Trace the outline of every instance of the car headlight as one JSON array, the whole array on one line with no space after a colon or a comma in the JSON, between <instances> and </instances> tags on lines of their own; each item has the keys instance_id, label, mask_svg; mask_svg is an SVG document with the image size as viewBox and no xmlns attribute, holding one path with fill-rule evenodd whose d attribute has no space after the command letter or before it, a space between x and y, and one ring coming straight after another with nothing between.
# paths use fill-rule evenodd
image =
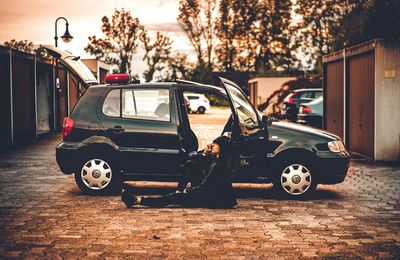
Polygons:
<instances>
[{"instance_id":1,"label":"car headlight","mask_svg":"<svg viewBox=\"0 0 400 260\"><path fill-rule=\"evenodd\" d=\"M342 141L338 140L336 141L332 141L328 143L329 150L332 152L345 152L346 150L346 149Z\"/></svg>"}]
</instances>

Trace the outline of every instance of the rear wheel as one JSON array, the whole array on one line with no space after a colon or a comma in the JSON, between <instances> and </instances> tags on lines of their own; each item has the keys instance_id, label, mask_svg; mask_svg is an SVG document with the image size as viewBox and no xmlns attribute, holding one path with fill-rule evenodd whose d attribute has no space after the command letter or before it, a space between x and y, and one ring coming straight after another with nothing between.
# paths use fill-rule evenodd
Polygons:
<instances>
[{"instance_id":1,"label":"rear wheel","mask_svg":"<svg viewBox=\"0 0 400 260\"><path fill-rule=\"evenodd\" d=\"M279 173L274 182L274 187L278 189L278 191L284 195L292 197L302 197L310 194L315 191L317 185L317 181L315 175L312 171L310 164L304 161L297 160L290 160L282 163L279 168Z\"/></svg>"},{"instance_id":2,"label":"rear wheel","mask_svg":"<svg viewBox=\"0 0 400 260\"><path fill-rule=\"evenodd\" d=\"M204 114L206 110L204 106L203 108L202 106L198 108L197 112L200 114Z\"/></svg>"},{"instance_id":3,"label":"rear wheel","mask_svg":"<svg viewBox=\"0 0 400 260\"><path fill-rule=\"evenodd\" d=\"M112 164L109 160L102 159L96 156L85 160L81 163L80 171L75 174L75 179L78 186L85 194L95 195L114 194L120 192L121 188L120 174L118 170Z\"/></svg>"}]
</instances>

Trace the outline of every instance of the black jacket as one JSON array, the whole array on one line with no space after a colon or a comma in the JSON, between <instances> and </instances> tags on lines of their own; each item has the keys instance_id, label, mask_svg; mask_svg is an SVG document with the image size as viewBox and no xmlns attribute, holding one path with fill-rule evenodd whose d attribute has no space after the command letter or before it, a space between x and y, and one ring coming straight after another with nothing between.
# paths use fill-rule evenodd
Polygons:
<instances>
[{"instance_id":1,"label":"black jacket","mask_svg":"<svg viewBox=\"0 0 400 260\"><path fill-rule=\"evenodd\" d=\"M224 155L212 162L208 168L209 170L205 178L201 184L195 187L188 189L188 193L192 195L198 202L208 207L213 208L231 208L237 205L236 197L232 187L232 170L230 166L232 158L232 156L229 156L229 151L224 151Z\"/></svg>"}]
</instances>

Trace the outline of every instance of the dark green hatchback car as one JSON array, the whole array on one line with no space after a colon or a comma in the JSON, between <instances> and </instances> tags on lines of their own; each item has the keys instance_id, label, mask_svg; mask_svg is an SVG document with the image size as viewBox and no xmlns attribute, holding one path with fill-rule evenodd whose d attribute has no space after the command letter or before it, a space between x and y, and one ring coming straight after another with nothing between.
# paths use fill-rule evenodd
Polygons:
<instances>
[{"instance_id":1,"label":"dark green hatchback car","mask_svg":"<svg viewBox=\"0 0 400 260\"><path fill-rule=\"evenodd\" d=\"M232 112L225 129L230 132L237 156L237 167L235 171L235 182L272 182L276 188L284 194L295 196L305 195L312 192L318 184L336 184L344 181L349 166L349 155L339 137L324 131L294 124L275 121L256 110L249 102L239 86L228 80L221 78L221 86L214 86L185 81L164 83L128 84L124 76L111 75L107 78L113 84L91 86L80 99L69 117L65 118L63 129L63 140L56 148L57 163L65 174L74 173L77 184L82 191L93 194L115 192L120 191L123 180L148 180L169 181L177 180L180 165L186 160L189 153L198 149L198 140L191 128L185 103L183 92L188 91L212 94L228 101Z\"/></svg>"}]
</instances>

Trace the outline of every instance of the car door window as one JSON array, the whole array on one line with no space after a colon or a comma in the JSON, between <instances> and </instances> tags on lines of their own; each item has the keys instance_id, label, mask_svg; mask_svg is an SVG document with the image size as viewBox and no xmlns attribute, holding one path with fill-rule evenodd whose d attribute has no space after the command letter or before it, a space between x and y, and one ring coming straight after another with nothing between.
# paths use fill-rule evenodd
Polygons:
<instances>
[{"instance_id":1,"label":"car door window","mask_svg":"<svg viewBox=\"0 0 400 260\"><path fill-rule=\"evenodd\" d=\"M238 116L239 121L239 125L244 126L247 128L252 129L259 127L257 114L252 106L247 100L245 96L235 87L228 84L225 84L231 94L233 103L236 108Z\"/></svg>"},{"instance_id":2,"label":"car door window","mask_svg":"<svg viewBox=\"0 0 400 260\"><path fill-rule=\"evenodd\" d=\"M122 89L122 117L126 118L139 119L162 121L170 121L169 91L165 89Z\"/></svg>"},{"instance_id":3,"label":"car door window","mask_svg":"<svg viewBox=\"0 0 400 260\"><path fill-rule=\"evenodd\" d=\"M105 115L113 117L120 117L120 89L116 89L109 92L103 104L102 111Z\"/></svg>"}]
</instances>

